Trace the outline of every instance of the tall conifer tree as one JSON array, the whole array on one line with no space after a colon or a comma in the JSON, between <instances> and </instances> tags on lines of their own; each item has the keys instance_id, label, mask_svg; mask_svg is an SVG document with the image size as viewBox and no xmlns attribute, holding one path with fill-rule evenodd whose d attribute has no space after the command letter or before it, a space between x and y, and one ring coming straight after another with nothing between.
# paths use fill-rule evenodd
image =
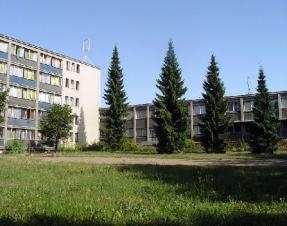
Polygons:
<instances>
[{"instance_id":1,"label":"tall conifer tree","mask_svg":"<svg viewBox=\"0 0 287 226\"><path fill-rule=\"evenodd\" d=\"M278 125L279 127L278 121L276 117L276 112L271 102L271 98L269 92L267 88L266 83L264 72L262 68L260 68L259 71L257 91L253 108L253 114L254 120L252 132L251 146L253 153L262 153L264 152L273 153L276 148L276 145L279 139L278 134Z\"/></svg>"},{"instance_id":2,"label":"tall conifer tree","mask_svg":"<svg viewBox=\"0 0 287 226\"><path fill-rule=\"evenodd\" d=\"M115 45L113 52L110 67L108 71L108 78L105 91L104 97L105 103L109 106L103 114L105 117L104 123L106 128L102 131L102 136L103 140L107 146L110 150L115 151L121 150L125 135L125 128L127 112L127 108L128 104L127 101L127 97L124 89L122 68L120 67L120 63L118 51Z\"/></svg>"},{"instance_id":3,"label":"tall conifer tree","mask_svg":"<svg viewBox=\"0 0 287 226\"><path fill-rule=\"evenodd\" d=\"M225 152L225 149L227 137L227 131L230 119L230 117L227 113L227 103L224 99L225 90L224 85L219 76L219 69L214 55L212 55L210 65L207 72L206 79L204 82L203 86L205 93L202 93L206 110L206 114L202 116L201 130L203 134L203 143L207 152Z\"/></svg>"},{"instance_id":4,"label":"tall conifer tree","mask_svg":"<svg viewBox=\"0 0 287 226\"><path fill-rule=\"evenodd\" d=\"M160 79L157 80L157 85L156 85L160 92L160 94L156 94L156 97L153 102L155 109L154 113L153 118L156 124L154 128L158 139L158 153L171 153L175 151L179 151L184 149L186 136L187 136L188 112L186 102L183 96L186 93L187 89L184 85L184 82L181 76L181 70L177 61L172 42L170 41L168 45L168 50L161 70Z\"/></svg>"}]
</instances>

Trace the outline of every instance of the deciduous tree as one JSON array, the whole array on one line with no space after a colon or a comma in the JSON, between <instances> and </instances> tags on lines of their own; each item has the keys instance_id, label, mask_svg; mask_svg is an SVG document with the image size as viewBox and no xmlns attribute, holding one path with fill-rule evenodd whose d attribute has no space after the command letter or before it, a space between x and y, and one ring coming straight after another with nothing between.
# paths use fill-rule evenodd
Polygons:
<instances>
[{"instance_id":1,"label":"deciduous tree","mask_svg":"<svg viewBox=\"0 0 287 226\"><path fill-rule=\"evenodd\" d=\"M54 104L49 108L47 110L40 121L40 129L42 133L48 140L49 141L55 144L55 148L57 151L58 147L58 143L60 139L65 139L69 137L70 136L70 132L72 129L72 125L74 117L72 114L72 110L70 106L66 105Z\"/></svg>"}]
</instances>

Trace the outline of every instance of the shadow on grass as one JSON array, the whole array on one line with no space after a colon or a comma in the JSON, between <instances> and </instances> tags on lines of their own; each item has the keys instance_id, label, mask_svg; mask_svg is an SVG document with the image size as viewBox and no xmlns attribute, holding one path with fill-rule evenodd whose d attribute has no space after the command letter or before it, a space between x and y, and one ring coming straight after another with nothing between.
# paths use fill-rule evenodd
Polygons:
<instances>
[{"instance_id":1,"label":"shadow on grass","mask_svg":"<svg viewBox=\"0 0 287 226\"><path fill-rule=\"evenodd\" d=\"M116 225L120 224L123 225L137 225L141 226L162 225L172 225L176 226L191 225L199 226L208 225L286 225L287 221L286 215L274 215L266 214L262 215L248 214L241 214L225 216L218 216L212 215L208 213L201 213L192 216L190 219L181 219L173 220L165 219L151 220L147 222L134 222L112 223L106 223L100 220L72 220L64 218L65 217L55 216L35 215L24 221L17 221L11 218L0 218L0 225L13 226L39 226L37 225L46 226L82 226L103 225L101 226Z\"/></svg>"},{"instance_id":2,"label":"shadow on grass","mask_svg":"<svg viewBox=\"0 0 287 226\"><path fill-rule=\"evenodd\" d=\"M250 202L265 202L280 201L283 199L287 199L287 167L275 168L270 167L266 168L260 167L231 167L225 166L209 167L181 166L139 165L127 165L125 166L119 166L118 170L123 172L130 173L140 179L145 179L159 181L167 184L176 185L177 193L192 197L200 200L221 201L228 201L232 200ZM146 193L150 193L151 192L149 188L144 188L139 192Z\"/></svg>"}]
</instances>

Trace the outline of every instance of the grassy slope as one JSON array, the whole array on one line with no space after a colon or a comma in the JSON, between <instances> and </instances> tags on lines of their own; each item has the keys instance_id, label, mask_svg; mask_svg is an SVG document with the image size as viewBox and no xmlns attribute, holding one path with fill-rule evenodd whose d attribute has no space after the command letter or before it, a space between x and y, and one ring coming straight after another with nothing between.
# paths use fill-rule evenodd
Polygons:
<instances>
[{"instance_id":1,"label":"grassy slope","mask_svg":"<svg viewBox=\"0 0 287 226\"><path fill-rule=\"evenodd\" d=\"M96 225L126 224L149 225L191 225L287 225L287 168L260 168L220 167L214 168L179 166L108 166L74 163L43 163L23 157L0 156L0 189L1 193L0 206L0 225Z\"/></svg>"}]
</instances>

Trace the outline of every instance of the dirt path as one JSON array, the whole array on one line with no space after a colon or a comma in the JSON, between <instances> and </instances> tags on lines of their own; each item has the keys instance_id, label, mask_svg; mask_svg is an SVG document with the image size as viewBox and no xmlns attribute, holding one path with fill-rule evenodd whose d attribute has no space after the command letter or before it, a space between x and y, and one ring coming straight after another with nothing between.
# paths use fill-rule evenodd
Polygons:
<instances>
[{"instance_id":1,"label":"dirt path","mask_svg":"<svg viewBox=\"0 0 287 226\"><path fill-rule=\"evenodd\" d=\"M197 160L175 159L170 159L148 158L144 158L122 157L117 158L113 157L50 157L36 157L34 158L42 161L55 162L76 162L83 163L106 164L117 164L136 165L134 164L143 165L176 165L199 166L262 166L283 167L287 167L287 160L279 159L269 159L247 160Z\"/></svg>"}]
</instances>

